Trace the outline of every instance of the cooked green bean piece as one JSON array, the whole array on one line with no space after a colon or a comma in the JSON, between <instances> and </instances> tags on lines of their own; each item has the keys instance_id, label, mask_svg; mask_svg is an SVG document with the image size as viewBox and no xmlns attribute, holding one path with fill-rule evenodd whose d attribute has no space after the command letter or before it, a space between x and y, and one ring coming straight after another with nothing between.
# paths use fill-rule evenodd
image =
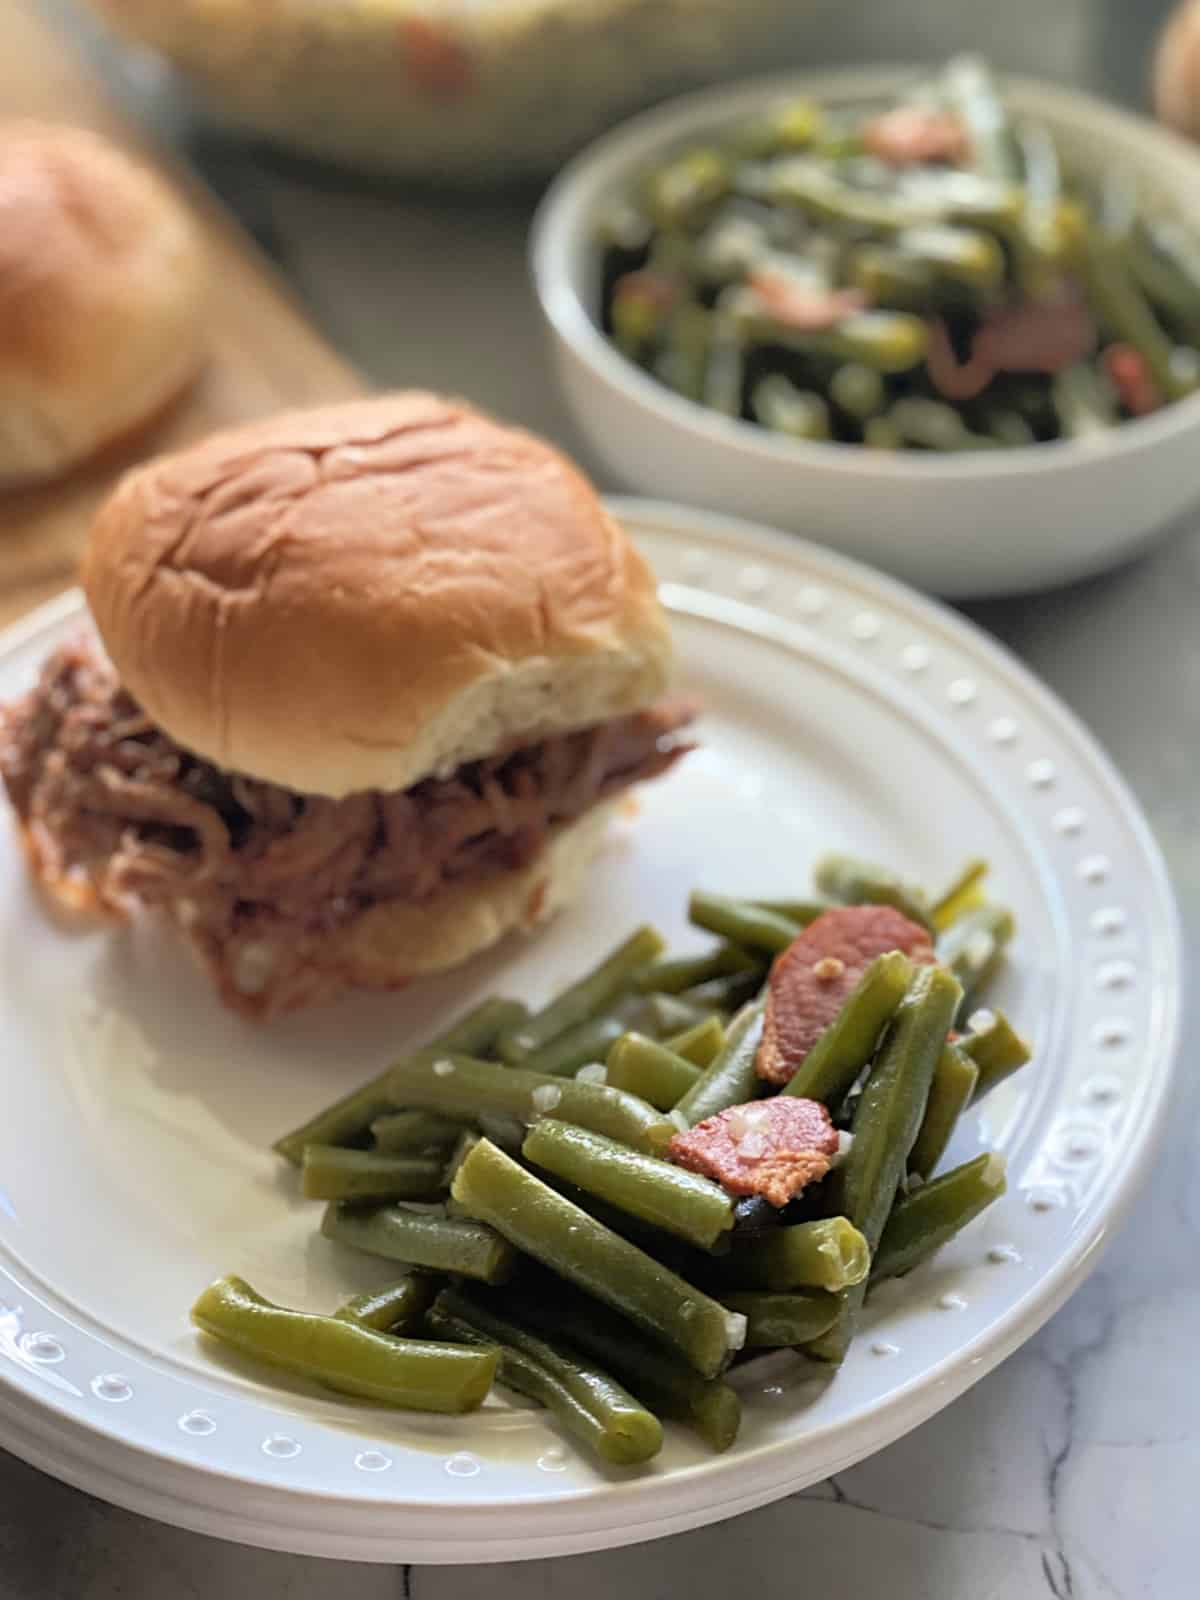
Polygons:
<instances>
[{"instance_id":1,"label":"cooked green bean piece","mask_svg":"<svg viewBox=\"0 0 1200 1600\"><path fill-rule=\"evenodd\" d=\"M897 400L890 409L888 416L906 445L914 448L948 453L999 448L999 441L989 435L972 431L955 408L947 403L912 394Z\"/></svg>"},{"instance_id":2,"label":"cooked green bean piece","mask_svg":"<svg viewBox=\"0 0 1200 1600\"><path fill-rule=\"evenodd\" d=\"M968 1020L969 1031L959 1042L960 1048L978 1069L978 1080L973 1099L978 1101L1029 1061L1032 1053L1029 1045L1016 1032L1003 1012L989 1009L971 1015Z\"/></svg>"},{"instance_id":3,"label":"cooked green bean piece","mask_svg":"<svg viewBox=\"0 0 1200 1600\"><path fill-rule=\"evenodd\" d=\"M864 427L863 442L869 448L879 450L901 450L904 445L903 437L893 421L888 416L870 419Z\"/></svg>"},{"instance_id":4,"label":"cooked green bean piece","mask_svg":"<svg viewBox=\"0 0 1200 1600\"><path fill-rule=\"evenodd\" d=\"M983 858L972 858L964 866L939 898L934 901L930 913L933 926L938 932L943 932L962 914L977 907L982 883L989 871L989 864Z\"/></svg>"},{"instance_id":5,"label":"cooked green bean piece","mask_svg":"<svg viewBox=\"0 0 1200 1600\"><path fill-rule=\"evenodd\" d=\"M936 1252L1006 1190L1005 1163L1002 1155L989 1151L918 1188L896 1204L883 1231L872 1265L871 1282L906 1274Z\"/></svg>"},{"instance_id":6,"label":"cooked green bean piece","mask_svg":"<svg viewBox=\"0 0 1200 1600\"><path fill-rule=\"evenodd\" d=\"M965 291L975 302L985 305L994 302L1004 289L1005 259L999 244L989 234L976 230L942 224L928 224L924 226L902 230L896 237L896 247L899 252L928 271L936 289Z\"/></svg>"},{"instance_id":7,"label":"cooked green bean piece","mask_svg":"<svg viewBox=\"0 0 1200 1600\"><path fill-rule=\"evenodd\" d=\"M702 400L707 409L730 418L737 418L741 413L743 387L745 379L745 346L735 320L724 307L719 305L715 312Z\"/></svg>"},{"instance_id":8,"label":"cooked green bean piece","mask_svg":"<svg viewBox=\"0 0 1200 1600\"><path fill-rule=\"evenodd\" d=\"M816 900L757 900L751 903L757 908L771 912L796 924L798 929L805 928L831 907L829 902Z\"/></svg>"},{"instance_id":9,"label":"cooked green bean piece","mask_svg":"<svg viewBox=\"0 0 1200 1600\"><path fill-rule=\"evenodd\" d=\"M810 148L819 135L824 123L824 110L815 102L806 98L780 103L746 124L736 135L736 150L743 159L762 159L785 152L794 152Z\"/></svg>"},{"instance_id":10,"label":"cooked green bean piece","mask_svg":"<svg viewBox=\"0 0 1200 1600\"><path fill-rule=\"evenodd\" d=\"M961 987L952 974L941 966L920 967L890 1027L860 1097L853 1121L853 1143L844 1161L830 1178L831 1206L844 1214L861 1232L871 1253L878 1245L919 1132L937 1062L961 1000ZM832 1329L806 1347L813 1356L836 1363L844 1359L866 1291L862 1284L849 1290Z\"/></svg>"},{"instance_id":11,"label":"cooked green bean piece","mask_svg":"<svg viewBox=\"0 0 1200 1600\"><path fill-rule=\"evenodd\" d=\"M928 326L921 318L901 311L869 310L851 313L827 331L798 330L784 320L772 316L754 294L739 303L735 315L743 338L749 342L779 344L800 354L842 363L850 361L865 365L884 375L897 375L911 371L925 360L929 344Z\"/></svg>"},{"instance_id":12,"label":"cooked green bean piece","mask_svg":"<svg viewBox=\"0 0 1200 1600\"><path fill-rule=\"evenodd\" d=\"M1102 319L1120 339L1132 346L1143 358L1160 393L1169 399L1180 399L1192 391L1192 386L1182 378L1172 360L1172 346L1128 265L1129 253L1120 245L1106 241L1095 226L1087 230L1083 264L1089 294Z\"/></svg>"},{"instance_id":13,"label":"cooked green bean piece","mask_svg":"<svg viewBox=\"0 0 1200 1600\"><path fill-rule=\"evenodd\" d=\"M937 940L938 959L950 968L963 986L965 1011L972 1007L1002 962L1005 948L1015 933L1015 920L1007 908L989 904L967 913L950 926Z\"/></svg>"},{"instance_id":14,"label":"cooked green bean piece","mask_svg":"<svg viewBox=\"0 0 1200 1600\"><path fill-rule=\"evenodd\" d=\"M444 1161L436 1157L390 1154L325 1145L310 1144L305 1147L302 1162L302 1192L305 1198L325 1200L414 1199L434 1197L443 1187Z\"/></svg>"},{"instance_id":15,"label":"cooked green bean piece","mask_svg":"<svg viewBox=\"0 0 1200 1600\"><path fill-rule=\"evenodd\" d=\"M228 1277L211 1284L193 1304L191 1320L206 1333L256 1359L317 1381L337 1391L388 1406L460 1414L477 1408L491 1388L499 1357L492 1349L468 1350L444 1344L397 1338L351 1321L282 1308L260 1297L242 1278Z\"/></svg>"},{"instance_id":16,"label":"cooked green bean piece","mask_svg":"<svg viewBox=\"0 0 1200 1600\"><path fill-rule=\"evenodd\" d=\"M814 878L818 888L833 900L843 904L877 904L890 906L920 925L930 928L930 912L926 898L921 892L905 884L890 870L842 853L831 852L823 856L816 864Z\"/></svg>"},{"instance_id":17,"label":"cooked green bean piece","mask_svg":"<svg viewBox=\"0 0 1200 1600\"><path fill-rule=\"evenodd\" d=\"M689 919L693 924L751 949L774 955L786 950L801 931L799 924L786 917L748 901L698 890L689 897Z\"/></svg>"},{"instance_id":18,"label":"cooked green bean piece","mask_svg":"<svg viewBox=\"0 0 1200 1600\"><path fill-rule=\"evenodd\" d=\"M451 1186L454 1177L462 1163L470 1152L483 1136L490 1136L469 1128L463 1128L446 1162L443 1183L448 1190ZM509 1145L499 1140L492 1139L501 1148L507 1148L511 1154L518 1152L524 1137L524 1125L513 1123L520 1136Z\"/></svg>"},{"instance_id":19,"label":"cooked green bean piece","mask_svg":"<svg viewBox=\"0 0 1200 1600\"><path fill-rule=\"evenodd\" d=\"M417 1324L437 1294L440 1280L434 1273L411 1272L395 1282L379 1290L367 1291L345 1302L334 1314L338 1319L353 1322L382 1333L410 1329Z\"/></svg>"},{"instance_id":20,"label":"cooked green bean piece","mask_svg":"<svg viewBox=\"0 0 1200 1600\"><path fill-rule=\"evenodd\" d=\"M654 375L667 386L688 399L698 402L702 399L712 336L712 315L706 308L692 301L684 301L673 310L662 332L661 346L653 362Z\"/></svg>"},{"instance_id":21,"label":"cooked green bean piece","mask_svg":"<svg viewBox=\"0 0 1200 1600\"><path fill-rule=\"evenodd\" d=\"M491 1228L478 1221L413 1210L396 1203L376 1208L331 1204L324 1214L320 1231L327 1238L367 1253L437 1272L453 1273L491 1283L504 1282L512 1273L516 1255L507 1241Z\"/></svg>"},{"instance_id":22,"label":"cooked green bean piece","mask_svg":"<svg viewBox=\"0 0 1200 1600\"><path fill-rule=\"evenodd\" d=\"M924 1181L929 1181L945 1151L961 1114L971 1102L979 1076L978 1067L954 1044L947 1043L941 1052L931 1086L921 1127L909 1158L908 1171Z\"/></svg>"},{"instance_id":23,"label":"cooked green bean piece","mask_svg":"<svg viewBox=\"0 0 1200 1600\"><path fill-rule=\"evenodd\" d=\"M778 1293L751 1291L727 1291L722 1296L722 1303L747 1318L746 1349L796 1347L818 1338L832 1327L840 1307L839 1297L824 1290L806 1292Z\"/></svg>"},{"instance_id":24,"label":"cooked green bean piece","mask_svg":"<svg viewBox=\"0 0 1200 1600\"><path fill-rule=\"evenodd\" d=\"M659 167L648 175L645 186L645 207L656 224L663 228L694 228L701 225L731 189L732 177L729 160L717 149L698 148L689 151Z\"/></svg>"},{"instance_id":25,"label":"cooked green bean piece","mask_svg":"<svg viewBox=\"0 0 1200 1600\"><path fill-rule=\"evenodd\" d=\"M643 993L663 993L677 995L711 979L725 976L761 967L762 958L731 942L724 942L705 955L677 958L665 958L652 962L637 975L635 987Z\"/></svg>"},{"instance_id":26,"label":"cooked green bean piece","mask_svg":"<svg viewBox=\"0 0 1200 1600\"><path fill-rule=\"evenodd\" d=\"M522 1068L508 1068L463 1057L425 1057L402 1064L393 1074L389 1087L398 1102L465 1116L477 1116L481 1112L504 1114L528 1125L544 1115L577 1124L653 1154L664 1149L678 1128L644 1101L612 1087L534 1073Z\"/></svg>"},{"instance_id":27,"label":"cooked green bean piece","mask_svg":"<svg viewBox=\"0 0 1200 1600\"><path fill-rule=\"evenodd\" d=\"M625 1031L625 1024L612 1014L586 1020L561 1034L550 1043L524 1058L521 1068L551 1076L571 1076L584 1064L603 1060L611 1046Z\"/></svg>"},{"instance_id":28,"label":"cooked green bean piece","mask_svg":"<svg viewBox=\"0 0 1200 1600\"><path fill-rule=\"evenodd\" d=\"M548 1119L532 1127L521 1150L526 1161L651 1224L707 1250L733 1226L733 1201L718 1183L663 1160L637 1152L595 1133Z\"/></svg>"},{"instance_id":29,"label":"cooked green bean piece","mask_svg":"<svg viewBox=\"0 0 1200 1600\"><path fill-rule=\"evenodd\" d=\"M305 1146L310 1143L346 1145L364 1134L377 1117L394 1109L394 1102L388 1098L385 1087L393 1070L389 1067L370 1081L327 1108L302 1126L278 1140L272 1148L296 1166L300 1164ZM483 1002L427 1048L439 1051L458 1051L480 1055L488 1054L500 1036L527 1015L526 1008L517 1001L494 997Z\"/></svg>"},{"instance_id":30,"label":"cooked green bean piece","mask_svg":"<svg viewBox=\"0 0 1200 1600\"><path fill-rule=\"evenodd\" d=\"M662 936L652 928L643 926L621 944L590 972L563 991L549 1005L505 1031L496 1043L501 1058L514 1065L519 1064L570 1029L603 1013L631 986L638 971L661 954L665 946Z\"/></svg>"},{"instance_id":31,"label":"cooked green bean piece","mask_svg":"<svg viewBox=\"0 0 1200 1600\"><path fill-rule=\"evenodd\" d=\"M605 1226L484 1140L474 1149L455 1177L454 1199L506 1237L516 1247L629 1317L648 1333L678 1349L703 1376L716 1377L744 1340L744 1322Z\"/></svg>"},{"instance_id":32,"label":"cooked green bean piece","mask_svg":"<svg viewBox=\"0 0 1200 1600\"><path fill-rule=\"evenodd\" d=\"M1024 175L1020 153L1008 115L987 64L976 56L961 56L950 62L944 72L942 82L952 107L957 113L967 134L975 168L986 177L1018 184Z\"/></svg>"},{"instance_id":33,"label":"cooked green bean piece","mask_svg":"<svg viewBox=\"0 0 1200 1600\"><path fill-rule=\"evenodd\" d=\"M699 1079L677 1104L671 1115L690 1128L727 1108L755 1099L763 1087L756 1071L757 1052L761 1043L766 1001L758 1001L746 1007L730 1025L724 1048Z\"/></svg>"},{"instance_id":34,"label":"cooked green bean piece","mask_svg":"<svg viewBox=\"0 0 1200 1600\"><path fill-rule=\"evenodd\" d=\"M666 1047L684 1060L702 1070L709 1066L725 1044L725 1027L716 1016L709 1016L703 1021L663 1041Z\"/></svg>"},{"instance_id":35,"label":"cooked green bean piece","mask_svg":"<svg viewBox=\"0 0 1200 1600\"><path fill-rule=\"evenodd\" d=\"M887 391L882 376L872 368L856 363L844 363L835 370L829 382L829 397L838 408L856 421L864 422L883 411L887 402Z\"/></svg>"},{"instance_id":36,"label":"cooked green bean piece","mask_svg":"<svg viewBox=\"0 0 1200 1600\"><path fill-rule=\"evenodd\" d=\"M1200 344L1200 247L1190 231L1180 222L1144 217L1130 242L1131 266L1146 293L1165 308L1193 344Z\"/></svg>"},{"instance_id":37,"label":"cooked green bean piece","mask_svg":"<svg viewBox=\"0 0 1200 1600\"><path fill-rule=\"evenodd\" d=\"M422 1110L410 1109L390 1112L373 1120L370 1129L375 1150L389 1153L416 1155L446 1153L463 1130L463 1122Z\"/></svg>"},{"instance_id":38,"label":"cooked green bean piece","mask_svg":"<svg viewBox=\"0 0 1200 1600\"><path fill-rule=\"evenodd\" d=\"M848 278L851 286L862 291L872 304L895 310L910 312L931 312L937 309L937 278L929 266L891 245L864 243L854 248L848 259Z\"/></svg>"},{"instance_id":39,"label":"cooked green bean piece","mask_svg":"<svg viewBox=\"0 0 1200 1600\"><path fill-rule=\"evenodd\" d=\"M684 991L680 997L686 1002L721 1012L734 1013L744 1005L758 996L766 979L765 968L752 968L744 971L710 979Z\"/></svg>"},{"instance_id":40,"label":"cooked green bean piece","mask_svg":"<svg viewBox=\"0 0 1200 1600\"><path fill-rule=\"evenodd\" d=\"M1080 439L1096 438L1118 425L1121 421L1116 392L1106 376L1087 362L1081 362L1056 374L1052 381L1052 399L1062 435L1067 438Z\"/></svg>"},{"instance_id":41,"label":"cooked green bean piece","mask_svg":"<svg viewBox=\"0 0 1200 1600\"><path fill-rule=\"evenodd\" d=\"M644 211L627 199L619 198L605 205L596 216L596 235L598 242L606 247L630 253L647 250L653 239L653 226Z\"/></svg>"},{"instance_id":42,"label":"cooked green bean piece","mask_svg":"<svg viewBox=\"0 0 1200 1600\"><path fill-rule=\"evenodd\" d=\"M892 1018L908 990L913 971L911 960L900 951L890 951L877 958L866 970L833 1023L823 1033L782 1092L815 1100L831 1108L838 1106L871 1059L882 1030Z\"/></svg>"},{"instance_id":43,"label":"cooked green bean piece","mask_svg":"<svg viewBox=\"0 0 1200 1600\"><path fill-rule=\"evenodd\" d=\"M811 1288L838 1293L865 1282L870 1266L870 1251L864 1235L846 1217L838 1216L805 1223L783 1226L737 1244L731 1255L704 1262L702 1270L713 1282L724 1286L782 1292Z\"/></svg>"},{"instance_id":44,"label":"cooked green bean piece","mask_svg":"<svg viewBox=\"0 0 1200 1600\"><path fill-rule=\"evenodd\" d=\"M615 1088L635 1094L660 1111L669 1111L700 1079L701 1069L672 1050L635 1032L625 1034L614 1043L606 1060L607 1083Z\"/></svg>"},{"instance_id":45,"label":"cooked green bean piece","mask_svg":"<svg viewBox=\"0 0 1200 1600\"><path fill-rule=\"evenodd\" d=\"M1042 124L1024 124L1014 131L1025 173L1025 206L1016 240L1016 261L1018 278L1025 293L1034 300L1046 297L1059 286L1067 262L1068 242L1061 221L1062 180L1057 149L1052 135Z\"/></svg>"},{"instance_id":46,"label":"cooked green bean piece","mask_svg":"<svg viewBox=\"0 0 1200 1600\"><path fill-rule=\"evenodd\" d=\"M736 1391L723 1381L702 1378L643 1337L633 1325L597 1300L552 1280L543 1294L541 1285L521 1302L521 1316L554 1340L560 1337L585 1352L611 1372L659 1415L691 1425L714 1450L723 1451L735 1441L741 1419L741 1403Z\"/></svg>"},{"instance_id":47,"label":"cooked green bean piece","mask_svg":"<svg viewBox=\"0 0 1200 1600\"><path fill-rule=\"evenodd\" d=\"M920 182L914 173L901 195L877 194L852 187L819 163L803 156L779 158L766 167L759 182L750 182L750 189L760 188L761 197L780 205L795 205L819 222L889 235L907 229L941 222L1007 231L1019 221L1023 207L1023 194L1017 186L961 172L926 174Z\"/></svg>"},{"instance_id":48,"label":"cooked green bean piece","mask_svg":"<svg viewBox=\"0 0 1200 1600\"><path fill-rule=\"evenodd\" d=\"M828 405L820 395L810 390L800 390L781 374L774 374L761 379L751 393L751 408L757 421L766 428L795 439L826 442L831 436L831 425Z\"/></svg>"},{"instance_id":49,"label":"cooked green bean piece","mask_svg":"<svg viewBox=\"0 0 1200 1600\"><path fill-rule=\"evenodd\" d=\"M606 1461L622 1466L650 1460L662 1447L662 1429L658 1419L608 1374L563 1351L511 1319L489 1296L486 1300L478 1293L449 1287L441 1292L427 1317L431 1331L451 1340L497 1348L500 1354L496 1381L535 1400L552 1412L568 1432Z\"/></svg>"},{"instance_id":50,"label":"cooked green bean piece","mask_svg":"<svg viewBox=\"0 0 1200 1600\"><path fill-rule=\"evenodd\" d=\"M1034 430L1020 413L1008 408L986 405L981 408L980 422L983 434L1001 447L1010 449L1025 448L1037 442Z\"/></svg>"}]
</instances>

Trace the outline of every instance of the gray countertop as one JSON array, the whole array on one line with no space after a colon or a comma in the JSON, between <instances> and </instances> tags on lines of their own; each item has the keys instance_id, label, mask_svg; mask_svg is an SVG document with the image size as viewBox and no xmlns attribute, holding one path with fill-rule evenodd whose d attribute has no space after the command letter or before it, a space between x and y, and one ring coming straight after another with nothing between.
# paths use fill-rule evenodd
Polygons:
<instances>
[{"instance_id":1,"label":"gray countertop","mask_svg":"<svg viewBox=\"0 0 1200 1600\"><path fill-rule=\"evenodd\" d=\"M626 1551L491 1569L333 1567L318 1561L247 1550L158 1526L79 1494L0 1454L0 1596L5 1600L151 1600L221 1593L267 1600L313 1600L341 1579L360 1600L538 1596L584 1600L619 1591L641 1596L793 1593L917 1600L1093 1600L1184 1600L1200 1590L1200 1527L1193 1502L1200 1479L1200 1391L1193 1354L1200 1343L1200 1184L1194 1148L1200 1087L1185 1071L1166 1146L1132 1216L1087 1284L1033 1341L936 1419L843 1476L736 1521ZM588 460L562 412L550 375L522 255L528 202L461 205L364 192L246 152L221 136L196 130L149 82L125 81L122 92L183 146L282 264L335 344L382 384L430 384L459 391L553 436ZM1191 946L1200 917L1200 838L1196 798L1200 741L1200 644L1194 624L1200 581L1200 528L1177 530L1134 567L1051 596L971 607L970 615L1016 650L1082 717L1108 748L1147 810L1172 869ZM984 9L954 0L813 0L786 9L787 57L796 63L939 56L967 44L985 49L1000 65L1094 88L1135 104L1143 98L1151 41L1168 8L1165 0L1014 0Z\"/></svg>"}]
</instances>

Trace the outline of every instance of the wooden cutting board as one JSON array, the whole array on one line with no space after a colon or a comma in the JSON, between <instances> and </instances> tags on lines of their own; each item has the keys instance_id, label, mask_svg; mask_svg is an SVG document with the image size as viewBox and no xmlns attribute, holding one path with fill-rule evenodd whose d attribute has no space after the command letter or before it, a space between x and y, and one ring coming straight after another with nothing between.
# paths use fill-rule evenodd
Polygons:
<instances>
[{"instance_id":1,"label":"wooden cutting board","mask_svg":"<svg viewBox=\"0 0 1200 1600\"><path fill-rule=\"evenodd\" d=\"M3 18L0 28L0 118L24 116L88 126L138 154L171 180L196 217L213 258L216 288L212 306L209 363L199 383L168 416L129 446L56 485L0 495L0 626L69 585L90 518L120 472L136 461L187 442L219 426L247 420L287 406L340 399L363 393L366 384L313 329L276 271L198 181L151 144L114 103L69 40L40 17L32 0L0 0Z\"/></svg>"}]
</instances>

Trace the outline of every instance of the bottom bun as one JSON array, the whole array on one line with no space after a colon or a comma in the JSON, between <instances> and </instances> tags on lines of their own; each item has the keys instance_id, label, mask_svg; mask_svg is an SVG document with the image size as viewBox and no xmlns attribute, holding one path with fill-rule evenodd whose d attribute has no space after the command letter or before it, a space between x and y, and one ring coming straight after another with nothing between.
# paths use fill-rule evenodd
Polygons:
<instances>
[{"instance_id":1,"label":"bottom bun","mask_svg":"<svg viewBox=\"0 0 1200 1600\"><path fill-rule=\"evenodd\" d=\"M396 989L415 979L453 968L513 931L529 931L575 899L620 800L597 806L575 822L554 830L546 847L528 867L450 888L426 903L380 902L331 935L310 934L286 945L286 968L278 970L271 946L256 931L231 946L213 947L197 940L200 955L229 1007L258 1021L332 999L350 989ZM186 929L186 917L176 914Z\"/></svg>"}]
</instances>

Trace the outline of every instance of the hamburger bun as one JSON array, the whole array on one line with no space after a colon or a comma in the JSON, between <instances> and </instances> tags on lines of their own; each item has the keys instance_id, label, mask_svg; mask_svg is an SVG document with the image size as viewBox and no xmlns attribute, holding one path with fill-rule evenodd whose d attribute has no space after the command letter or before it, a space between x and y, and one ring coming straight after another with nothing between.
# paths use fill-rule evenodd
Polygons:
<instances>
[{"instance_id":1,"label":"hamburger bun","mask_svg":"<svg viewBox=\"0 0 1200 1600\"><path fill-rule=\"evenodd\" d=\"M581 473L548 444L459 403L424 392L408 392L286 415L225 433L129 473L96 519L83 562L83 582L99 634L123 682L152 719L183 746L225 769L335 799L367 789L399 790L499 751L630 713L650 704L666 687L671 647L653 576Z\"/></svg>"},{"instance_id":2,"label":"hamburger bun","mask_svg":"<svg viewBox=\"0 0 1200 1600\"><path fill-rule=\"evenodd\" d=\"M55 478L155 418L195 375L201 359L206 264L196 231L179 201L157 177L97 136L74 128L20 122L0 125L0 464L0 486Z\"/></svg>"}]
</instances>

